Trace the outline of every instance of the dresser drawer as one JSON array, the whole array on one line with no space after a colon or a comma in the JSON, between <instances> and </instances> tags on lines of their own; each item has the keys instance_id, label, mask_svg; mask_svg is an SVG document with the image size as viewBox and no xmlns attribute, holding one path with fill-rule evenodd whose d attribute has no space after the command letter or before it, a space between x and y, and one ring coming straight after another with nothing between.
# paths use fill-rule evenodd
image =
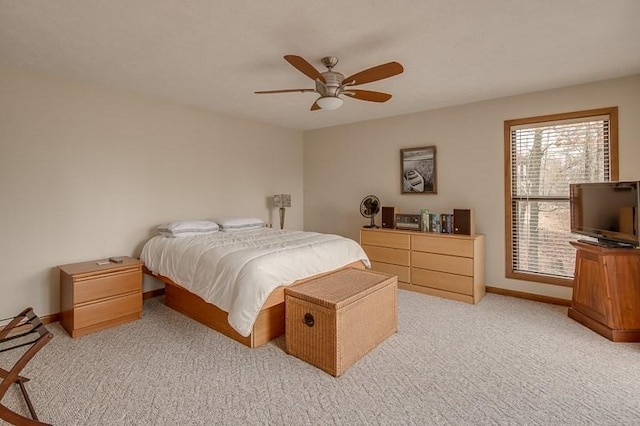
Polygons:
<instances>
[{"instance_id":1,"label":"dresser drawer","mask_svg":"<svg viewBox=\"0 0 640 426\"><path fill-rule=\"evenodd\" d=\"M387 263L405 266L409 266L410 255L408 250L397 249L365 245L361 245L370 260L374 261Z\"/></svg>"},{"instance_id":2,"label":"dresser drawer","mask_svg":"<svg viewBox=\"0 0 640 426\"><path fill-rule=\"evenodd\" d=\"M452 256L414 251L411 254L411 266L413 267L451 273L460 275L473 276L473 270L474 266L472 258Z\"/></svg>"},{"instance_id":3,"label":"dresser drawer","mask_svg":"<svg viewBox=\"0 0 640 426\"><path fill-rule=\"evenodd\" d=\"M78 329L121 317L131 314L142 312L142 292L137 293L114 298L78 307L74 309L74 329Z\"/></svg>"},{"instance_id":4,"label":"dresser drawer","mask_svg":"<svg viewBox=\"0 0 640 426\"><path fill-rule=\"evenodd\" d=\"M411 274L412 284L468 295L473 295L473 278L468 276L464 276L442 272L427 270L416 268L411 268Z\"/></svg>"},{"instance_id":5,"label":"dresser drawer","mask_svg":"<svg viewBox=\"0 0 640 426\"><path fill-rule=\"evenodd\" d=\"M411 235L411 249L417 251L465 257L474 257L474 245L473 240L467 239L448 237L435 237L431 236Z\"/></svg>"},{"instance_id":6,"label":"dresser drawer","mask_svg":"<svg viewBox=\"0 0 640 426\"><path fill-rule=\"evenodd\" d=\"M379 262L371 261L371 269L375 271L386 273L397 276L399 282L410 283L410 268L407 266L402 266L391 264Z\"/></svg>"},{"instance_id":7,"label":"dresser drawer","mask_svg":"<svg viewBox=\"0 0 640 426\"><path fill-rule=\"evenodd\" d=\"M363 231L361 233L361 244L366 245L379 246L392 248L409 250L410 246L410 235L401 233L373 231Z\"/></svg>"},{"instance_id":8,"label":"dresser drawer","mask_svg":"<svg viewBox=\"0 0 640 426\"><path fill-rule=\"evenodd\" d=\"M142 285L142 273L140 269L116 272L76 279L73 288L73 301L74 305L100 299L107 298L135 291L141 291Z\"/></svg>"}]
</instances>

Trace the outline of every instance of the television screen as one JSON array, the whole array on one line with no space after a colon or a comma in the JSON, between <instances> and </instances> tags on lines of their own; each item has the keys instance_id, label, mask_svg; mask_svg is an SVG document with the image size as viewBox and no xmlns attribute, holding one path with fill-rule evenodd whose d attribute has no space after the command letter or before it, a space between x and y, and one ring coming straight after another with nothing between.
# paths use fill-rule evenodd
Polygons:
<instances>
[{"instance_id":1,"label":"television screen","mask_svg":"<svg viewBox=\"0 0 640 426\"><path fill-rule=\"evenodd\" d=\"M618 243L622 245L631 245L636 246L640 245L640 237L638 231L638 210L640 205L639 190L640 182L606 182L602 183L582 183L570 185L571 228L572 232L597 238L601 243Z\"/></svg>"}]
</instances>

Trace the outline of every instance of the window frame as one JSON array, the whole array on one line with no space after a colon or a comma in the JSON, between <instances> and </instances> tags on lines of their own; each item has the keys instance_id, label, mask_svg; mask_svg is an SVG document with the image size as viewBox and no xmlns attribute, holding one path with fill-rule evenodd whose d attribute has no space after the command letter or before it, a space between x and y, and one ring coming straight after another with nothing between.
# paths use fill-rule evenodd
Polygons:
<instances>
[{"instance_id":1,"label":"window frame","mask_svg":"<svg viewBox=\"0 0 640 426\"><path fill-rule=\"evenodd\" d=\"M573 279L557 277L538 273L531 273L514 270L514 259L512 243L513 236L512 231L513 227L512 218L512 205L513 201L512 194L511 130L512 126L528 125L535 125L550 122L575 119L588 119L592 117L607 115L609 119L609 181L619 181L618 132L618 107L603 108L523 118L504 121L504 141L505 219L505 272L507 278L571 287L573 286ZM545 197L543 201L552 201L549 197ZM564 201L566 197L561 197L557 199Z\"/></svg>"}]
</instances>

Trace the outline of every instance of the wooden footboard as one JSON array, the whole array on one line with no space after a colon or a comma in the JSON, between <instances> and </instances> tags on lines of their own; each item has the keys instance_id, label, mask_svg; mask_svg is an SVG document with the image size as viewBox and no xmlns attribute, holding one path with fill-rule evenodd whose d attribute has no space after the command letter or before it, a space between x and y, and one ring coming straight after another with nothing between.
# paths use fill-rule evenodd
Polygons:
<instances>
[{"instance_id":1,"label":"wooden footboard","mask_svg":"<svg viewBox=\"0 0 640 426\"><path fill-rule=\"evenodd\" d=\"M151 275L165 283L165 304L171 308L251 348L259 347L285 332L285 321L284 286L279 287L274 290L264 304L254 324L252 332L248 337L242 336L230 326L227 319L228 313L222 310L166 277L155 274L144 267L145 273ZM359 261L345 266L364 269L364 264ZM291 285L296 285L325 274L323 273L296 282Z\"/></svg>"}]
</instances>

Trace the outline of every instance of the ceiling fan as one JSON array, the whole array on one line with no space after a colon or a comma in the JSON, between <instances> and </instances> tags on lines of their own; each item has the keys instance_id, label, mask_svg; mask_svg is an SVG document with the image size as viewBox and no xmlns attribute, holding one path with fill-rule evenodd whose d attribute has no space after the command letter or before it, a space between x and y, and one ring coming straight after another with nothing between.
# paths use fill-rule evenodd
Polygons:
<instances>
[{"instance_id":1,"label":"ceiling fan","mask_svg":"<svg viewBox=\"0 0 640 426\"><path fill-rule=\"evenodd\" d=\"M314 92L320 95L309 110L314 111L321 109L332 110L338 109L343 103L342 95L360 100L383 103L389 100L393 96L387 93L351 88L355 86L380 80L400 74L404 71L403 66L396 62L390 62L367 69L345 78L343 74L332 70L338 64L338 57L323 57L321 62L328 70L321 73L304 58L294 55L287 55L283 58L295 68L310 78L315 81L315 88L272 90L254 92L258 94L265 94L299 92Z\"/></svg>"}]
</instances>

